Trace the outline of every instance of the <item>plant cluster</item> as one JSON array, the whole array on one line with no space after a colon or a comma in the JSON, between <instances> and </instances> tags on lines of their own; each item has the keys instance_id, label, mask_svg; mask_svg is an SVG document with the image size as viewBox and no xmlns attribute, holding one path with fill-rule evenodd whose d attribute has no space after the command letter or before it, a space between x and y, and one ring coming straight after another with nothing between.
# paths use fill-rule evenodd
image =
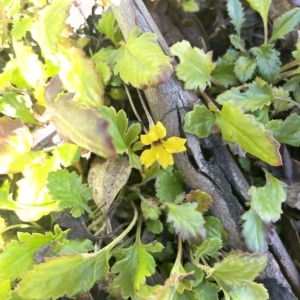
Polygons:
<instances>
[{"instance_id":1,"label":"plant cluster","mask_svg":"<svg viewBox=\"0 0 300 300\"><path fill-rule=\"evenodd\" d=\"M248 49L241 37L241 27L244 21L243 7L238 0L228 0L227 9L237 34L230 36L232 47L214 63L211 53L193 47L186 41L178 42L171 47L169 57L157 46L155 34L135 28L126 43L123 39L108 1L87 1L83 4L67 0L32 0L24 1L8 0L1 6L2 20L0 27L1 44L0 105L0 167L1 175L0 202L1 215L0 220L0 294L3 299L56 299L65 295L72 296L95 289L103 291L113 299L209 299L260 300L269 299L266 287L253 281L267 264L266 249L272 230L270 224L280 219L281 205L286 199L285 184L265 169L265 186L251 186L249 210L240 218L244 221L242 233L250 253L240 250L226 252L227 235L218 219L207 213L212 200L208 194L200 190L186 191L184 175L173 166L173 153L185 151L187 146L185 138L171 137L164 141L167 131L161 122L154 123L144 105L150 128L142 134L139 114L134 122L129 122L125 109L115 109L121 101L129 98L131 106L135 110L128 86L141 90L155 87L167 81L174 72L186 89L199 91L206 101L205 105L196 105L185 116L183 130L200 138L219 133L229 146L244 154L240 161L246 170L254 157L272 166L282 165L280 145L300 146L299 46L297 42L292 61L282 66L279 53L273 43L292 31L300 21L300 9L296 8L282 15L273 26L272 33L268 34L268 12L271 0L247 0L252 8L260 14L264 25L264 44ZM44 146L39 136L48 137L49 123L54 125L62 142L53 143L50 148ZM93 29L100 37L97 47L87 29L93 26L86 21L92 13L99 17ZM87 151L103 158L89 164L89 176L80 161L80 156L88 156ZM194 0L178 1L187 12L199 9ZM274 118L279 112L293 111L285 120ZM180 62L174 69L171 57L177 57ZM212 87L211 96L204 92L208 87Z\"/></svg>"}]
</instances>

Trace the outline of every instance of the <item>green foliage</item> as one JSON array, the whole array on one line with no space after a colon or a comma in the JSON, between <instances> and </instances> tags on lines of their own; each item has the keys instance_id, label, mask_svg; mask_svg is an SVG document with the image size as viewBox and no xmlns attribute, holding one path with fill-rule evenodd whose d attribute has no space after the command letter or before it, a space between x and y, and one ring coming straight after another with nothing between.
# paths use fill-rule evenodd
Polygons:
<instances>
[{"instance_id":1,"label":"green foliage","mask_svg":"<svg viewBox=\"0 0 300 300\"><path fill-rule=\"evenodd\" d=\"M131 33L127 43L122 45L119 49L113 52L108 59L109 64L114 65L113 69L115 75L119 73L121 78L125 83L129 83L135 87L141 89L146 89L149 87L154 87L167 81L173 72L173 69L170 60L154 42L158 39L155 34L148 32L141 35L141 31L139 28L135 28ZM147 52L143 50L147 48ZM148 56L148 52L152 54Z\"/></svg>"},{"instance_id":2,"label":"green foliage","mask_svg":"<svg viewBox=\"0 0 300 300\"><path fill-rule=\"evenodd\" d=\"M244 20L244 15L243 8L239 0L229 0L227 5L228 13L231 19L231 21L235 27L236 31L238 36L240 36L241 26L245 19Z\"/></svg>"},{"instance_id":3,"label":"green foliage","mask_svg":"<svg viewBox=\"0 0 300 300\"><path fill-rule=\"evenodd\" d=\"M210 75L214 69L215 65L212 61L212 53L206 53L202 50L195 47L193 49L188 41L183 41L175 44L170 48L170 55L179 57L180 61L179 65L175 68L176 74L180 80L184 80L184 88L188 90L195 89L199 88L202 92L206 87L208 85L210 85Z\"/></svg>"}]
</instances>

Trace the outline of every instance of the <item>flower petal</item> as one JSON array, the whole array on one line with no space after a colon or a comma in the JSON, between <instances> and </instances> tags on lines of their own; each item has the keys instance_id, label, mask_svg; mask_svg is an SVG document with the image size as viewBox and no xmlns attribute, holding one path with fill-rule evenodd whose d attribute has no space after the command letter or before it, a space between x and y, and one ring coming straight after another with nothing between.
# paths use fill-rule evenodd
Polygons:
<instances>
[{"instance_id":1,"label":"flower petal","mask_svg":"<svg viewBox=\"0 0 300 300\"><path fill-rule=\"evenodd\" d=\"M155 126L150 126L150 131L153 130L158 138L159 139L161 139L165 137L166 135L166 129L163 124L162 124L159 120Z\"/></svg>"},{"instance_id":2,"label":"flower petal","mask_svg":"<svg viewBox=\"0 0 300 300\"><path fill-rule=\"evenodd\" d=\"M174 164L174 160L173 159L172 154L165 150L162 146L158 146L157 149L157 160L161 166L165 169L170 165L172 165Z\"/></svg>"},{"instance_id":3,"label":"flower petal","mask_svg":"<svg viewBox=\"0 0 300 300\"><path fill-rule=\"evenodd\" d=\"M150 147L152 148L143 151L140 158L141 163L147 167L147 168L153 164L156 160L157 154L157 148L153 146Z\"/></svg>"},{"instance_id":4,"label":"flower petal","mask_svg":"<svg viewBox=\"0 0 300 300\"><path fill-rule=\"evenodd\" d=\"M150 130L146 135L141 135L141 142L145 145L149 145L158 140L158 138L155 132Z\"/></svg>"},{"instance_id":5,"label":"flower petal","mask_svg":"<svg viewBox=\"0 0 300 300\"><path fill-rule=\"evenodd\" d=\"M186 150L186 147L183 145L186 143L186 139L177 137L171 137L166 141L162 141L162 146L170 153L176 153L181 152Z\"/></svg>"}]
</instances>

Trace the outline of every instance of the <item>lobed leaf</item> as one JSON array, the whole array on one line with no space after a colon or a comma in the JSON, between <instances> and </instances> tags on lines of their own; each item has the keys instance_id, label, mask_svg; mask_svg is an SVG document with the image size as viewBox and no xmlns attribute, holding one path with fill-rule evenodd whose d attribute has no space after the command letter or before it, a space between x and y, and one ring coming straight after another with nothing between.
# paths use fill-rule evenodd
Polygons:
<instances>
[{"instance_id":1,"label":"lobed leaf","mask_svg":"<svg viewBox=\"0 0 300 300\"><path fill-rule=\"evenodd\" d=\"M291 10L286 12L278 18L278 19L274 25L272 34L269 40L269 43L271 43L277 39L281 39L287 34L293 30L295 26L297 26L300 22L300 8L295 8Z\"/></svg>"},{"instance_id":2,"label":"lobed leaf","mask_svg":"<svg viewBox=\"0 0 300 300\"><path fill-rule=\"evenodd\" d=\"M199 245L205 236L205 230L204 225L205 221L202 214L196 210L197 206L197 203L186 203L179 205L167 202L164 202L168 209L167 220L168 223L171 223L175 230L176 234L180 234L183 241L187 241L194 244Z\"/></svg>"},{"instance_id":3,"label":"lobed leaf","mask_svg":"<svg viewBox=\"0 0 300 300\"><path fill-rule=\"evenodd\" d=\"M291 146L298 147L300 146L300 116L295 113L292 114L283 121L281 120L272 120L266 124L266 129L273 131L274 135L278 142L291 145Z\"/></svg>"},{"instance_id":4,"label":"lobed leaf","mask_svg":"<svg viewBox=\"0 0 300 300\"><path fill-rule=\"evenodd\" d=\"M221 112L216 112L216 123L220 128L222 132L222 137L226 140L233 143L237 142L244 150L266 162L271 165L278 166L282 164L281 158L279 151L280 144L272 137L272 132L265 130L262 124L255 121L253 115L243 114L241 107L234 108L234 101L228 101L224 104Z\"/></svg>"},{"instance_id":5,"label":"lobed leaf","mask_svg":"<svg viewBox=\"0 0 300 300\"><path fill-rule=\"evenodd\" d=\"M161 252L163 248L162 244L155 242L145 245L141 243L139 239L137 239L133 246L122 250L122 258L113 265L111 272L117 275L114 280L113 285L121 287L122 295L125 298L129 297L134 298L141 287L145 285L146 281L146 277L148 277L154 274L156 265L153 256L147 252Z\"/></svg>"},{"instance_id":6,"label":"lobed leaf","mask_svg":"<svg viewBox=\"0 0 300 300\"><path fill-rule=\"evenodd\" d=\"M259 47L252 48L251 51L256 57L257 67L259 72L263 78L264 79L270 83L274 82L275 80L279 78L280 69L281 63L279 58L280 54L279 52L274 49L273 50L273 45L267 44L269 45L263 45Z\"/></svg>"},{"instance_id":7,"label":"lobed leaf","mask_svg":"<svg viewBox=\"0 0 300 300\"><path fill-rule=\"evenodd\" d=\"M132 30L132 31L126 44L122 45L119 49L114 51L109 57L107 63L114 66L113 69L115 75L119 73L121 78L125 83L129 83L135 87L144 90L150 87L155 87L160 84L167 82L173 72L173 68L170 62L170 58L165 55L162 51L161 48L154 43L157 39L155 34L148 32L141 35L141 30L137 27Z\"/></svg>"},{"instance_id":8,"label":"lobed leaf","mask_svg":"<svg viewBox=\"0 0 300 300\"><path fill-rule=\"evenodd\" d=\"M187 132L194 134L200 138L204 138L209 136L210 134L216 118L214 113L210 112L204 105L195 105L192 112L189 112L185 114L184 121L184 130Z\"/></svg>"},{"instance_id":9,"label":"lobed leaf","mask_svg":"<svg viewBox=\"0 0 300 300\"><path fill-rule=\"evenodd\" d=\"M274 98L274 95L271 86L267 85L265 81L257 77L252 83L248 85L248 90L241 94L239 88L233 88L221 94L219 94L216 100L219 104L223 104L230 100L234 100L233 107L243 107L247 110L252 112L262 108L266 105L269 105Z\"/></svg>"},{"instance_id":10,"label":"lobed leaf","mask_svg":"<svg viewBox=\"0 0 300 300\"><path fill-rule=\"evenodd\" d=\"M286 193L284 189L285 184L270 174L269 172L265 171L266 181L266 186L258 188L251 186L248 193L251 198L251 207L262 220L266 222L275 222L279 219L282 212L281 207L282 202L286 201Z\"/></svg>"},{"instance_id":11,"label":"lobed leaf","mask_svg":"<svg viewBox=\"0 0 300 300\"><path fill-rule=\"evenodd\" d=\"M108 263L108 252L103 249L100 252L92 254L81 254L75 253L71 255L62 255L59 257L50 258L46 259L46 262L38 265L32 270L25 274L18 288L18 295L22 297L31 299L33 294L36 299L53 298L55 299L64 295L72 296L77 294L82 291L89 291L96 282L106 278L109 266Z\"/></svg>"},{"instance_id":12,"label":"lobed leaf","mask_svg":"<svg viewBox=\"0 0 300 300\"><path fill-rule=\"evenodd\" d=\"M182 172L180 171L165 170L161 170L157 175L156 182L155 180L156 197L160 199L160 201L173 202L174 202L175 199L177 195L181 194L183 191L184 178Z\"/></svg>"},{"instance_id":13,"label":"lobed leaf","mask_svg":"<svg viewBox=\"0 0 300 300\"><path fill-rule=\"evenodd\" d=\"M81 184L81 176L79 176L74 172L70 173L66 169L62 170L58 170L53 172L50 172L47 179L47 186L49 193L52 197L52 199L58 202L58 207L61 209L69 207L72 207L71 213L75 218L80 216L86 210L89 214L93 214L87 204L87 203L92 197L92 190L85 184Z\"/></svg>"},{"instance_id":14,"label":"lobed leaf","mask_svg":"<svg viewBox=\"0 0 300 300\"><path fill-rule=\"evenodd\" d=\"M170 49L170 55L179 57L180 61L179 65L175 68L176 74L180 80L184 81L184 88L188 90L196 89L199 88L202 92L208 84L210 87L210 82L211 74L215 67L215 65L212 61L212 52L206 53L201 49L195 48L197 47L192 48L189 42L185 41L175 43Z\"/></svg>"},{"instance_id":15,"label":"lobed leaf","mask_svg":"<svg viewBox=\"0 0 300 300\"><path fill-rule=\"evenodd\" d=\"M141 209L145 220L149 220L147 219L154 220L158 220L160 215L161 215L161 210L159 209L158 202L153 199L149 199L143 198L141 204Z\"/></svg>"},{"instance_id":16,"label":"lobed leaf","mask_svg":"<svg viewBox=\"0 0 300 300\"><path fill-rule=\"evenodd\" d=\"M230 16L232 24L234 25L236 31L238 36L240 36L241 27L244 21L245 21L243 8L240 1L238 0L228 0L227 7L229 17Z\"/></svg>"},{"instance_id":17,"label":"lobed leaf","mask_svg":"<svg viewBox=\"0 0 300 300\"><path fill-rule=\"evenodd\" d=\"M58 132L62 137L67 138L78 145L102 157L111 158L115 156L116 154L115 146L113 144L111 135L107 132L108 123L98 112L96 109L89 108L80 103L73 101L73 94L67 93L59 96L56 102L54 102L50 108L52 115L51 120L54 124Z\"/></svg>"}]
</instances>

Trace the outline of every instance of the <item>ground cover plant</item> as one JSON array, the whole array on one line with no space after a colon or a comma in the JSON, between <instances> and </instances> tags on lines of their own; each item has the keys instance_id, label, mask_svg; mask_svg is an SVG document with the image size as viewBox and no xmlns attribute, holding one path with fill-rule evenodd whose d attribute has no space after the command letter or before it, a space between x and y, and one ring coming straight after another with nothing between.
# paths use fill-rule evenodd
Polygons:
<instances>
[{"instance_id":1,"label":"ground cover plant","mask_svg":"<svg viewBox=\"0 0 300 300\"><path fill-rule=\"evenodd\" d=\"M237 300L296 299L300 295L299 258L299 147L300 143L299 46L296 28L300 22L300 9L287 3L267 0L229 1L164 0L148 1L132 0L91 1L45 0L25 1L7 0L1 3L0 146L0 299L229 299ZM200 27L197 18L215 12L215 22L209 31L204 17ZM225 29L227 46L219 49L216 43ZM180 22L182 36L170 26Z\"/></svg>"}]
</instances>

